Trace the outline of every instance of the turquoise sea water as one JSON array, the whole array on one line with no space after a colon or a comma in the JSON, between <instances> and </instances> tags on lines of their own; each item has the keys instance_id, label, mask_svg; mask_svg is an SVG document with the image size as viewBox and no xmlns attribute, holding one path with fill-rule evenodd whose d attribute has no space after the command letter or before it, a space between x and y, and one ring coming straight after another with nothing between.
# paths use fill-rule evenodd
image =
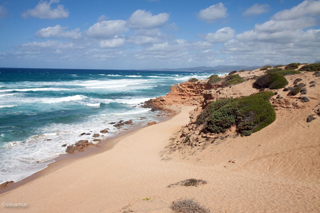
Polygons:
<instances>
[{"instance_id":1,"label":"turquoise sea water","mask_svg":"<svg viewBox=\"0 0 320 213\"><path fill-rule=\"evenodd\" d=\"M81 139L92 139L92 134L99 133L101 129L109 128L109 133L103 135L99 138L108 138L120 131L108 123L132 119L134 125L143 126L149 121L158 120L157 113L145 108L141 108L139 104L151 98L162 96L169 92L172 85L178 83L183 82L193 77L201 79L207 78L211 73L174 72L154 71L128 71L106 70L78 70L56 69L16 69L0 68L0 183L7 181L18 181L36 172L45 168L59 155L66 153L63 144L73 144ZM79 136L84 132L90 132L91 135ZM141 116L148 119L141 120Z\"/></svg>"}]
</instances>

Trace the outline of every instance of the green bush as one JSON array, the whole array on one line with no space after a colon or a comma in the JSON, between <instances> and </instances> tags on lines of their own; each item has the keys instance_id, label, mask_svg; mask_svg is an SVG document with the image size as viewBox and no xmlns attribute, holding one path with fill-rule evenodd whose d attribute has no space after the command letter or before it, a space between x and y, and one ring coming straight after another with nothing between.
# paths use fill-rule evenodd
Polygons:
<instances>
[{"instance_id":1,"label":"green bush","mask_svg":"<svg viewBox=\"0 0 320 213\"><path fill-rule=\"evenodd\" d=\"M298 70L302 71L320 71L320 63L315 63L311 64L305 65Z\"/></svg>"},{"instance_id":2,"label":"green bush","mask_svg":"<svg viewBox=\"0 0 320 213\"><path fill-rule=\"evenodd\" d=\"M197 82L199 80L196 78L191 78L187 81L190 82Z\"/></svg>"},{"instance_id":3,"label":"green bush","mask_svg":"<svg viewBox=\"0 0 320 213\"><path fill-rule=\"evenodd\" d=\"M231 71L228 75L232 75L238 72L235 70Z\"/></svg>"},{"instance_id":4,"label":"green bush","mask_svg":"<svg viewBox=\"0 0 320 213\"><path fill-rule=\"evenodd\" d=\"M254 82L253 87L259 89L266 88L273 89L277 89L282 88L288 84L288 81L280 74L276 72L277 73L269 73L260 77Z\"/></svg>"},{"instance_id":5,"label":"green bush","mask_svg":"<svg viewBox=\"0 0 320 213\"><path fill-rule=\"evenodd\" d=\"M229 86L232 85L238 84L244 82L244 79L242 78L237 74L238 75L228 75L225 79L225 84Z\"/></svg>"},{"instance_id":6,"label":"green bush","mask_svg":"<svg viewBox=\"0 0 320 213\"><path fill-rule=\"evenodd\" d=\"M173 212L176 213L208 213L211 211L207 208L202 206L192 199L181 199L177 201L175 201L173 202L170 207Z\"/></svg>"},{"instance_id":7,"label":"green bush","mask_svg":"<svg viewBox=\"0 0 320 213\"><path fill-rule=\"evenodd\" d=\"M275 69L271 69L266 72L269 73L278 73L284 76L287 75L299 74L301 73L300 71L292 70L284 70L280 68L273 68Z\"/></svg>"},{"instance_id":8,"label":"green bush","mask_svg":"<svg viewBox=\"0 0 320 213\"><path fill-rule=\"evenodd\" d=\"M298 94L301 90L301 87L295 87L295 88L291 90L288 94L290 96L294 96Z\"/></svg>"},{"instance_id":9,"label":"green bush","mask_svg":"<svg viewBox=\"0 0 320 213\"><path fill-rule=\"evenodd\" d=\"M276 116L273 106L270 104L269 99L273 94L273 92L262 92L246 97L231 99L233 98L227 99L219 100L210 104L198 117L196 123L199 124L204 124L203 132L219 133L223 133L232 126L236 124L237 130L241 135L246 136L258 131L272 123L275 120Z\"/></svg>"},{"instance_id":10,"label":"green bush","mask_svg":"<svg viewBox=\"0 0 320 213\"><path fill-rule=\"evenodd\" d=\"M217 75L212 75L207 79L209 79L208 82L210 84L212 84L220 81L222 79Z\"/></svg>"},{"instance_id":11,"label":"green bush","mask_svg":"<svg viewBox=\"0 0 320 213\"><path fill-rule=\"evenodd\" d=\"M292 63L288 64L285 68L285 70L289 70L296 69L299 67L300 63Z\"/></svg>"},{"instance_id":12,"label":"green bush","mask_svg":"<svg viewBox=\"0 0 320 213\"><path fill-rule=\"evenodd\" d=\"M282 65L278 65L274 66L274 68L278 68L284 66Z\"/></svg>"},{"instance_id":13,"label":"green bush","mask_svg":"<svg viewBox=\"0 0 320 213\"><path fill-rule=\"evenodd\" d=\"M268 65L267 66L263 66L263 67L259 69L261 70L266 70L272 67Z\"/></svg>"}]
</instances>

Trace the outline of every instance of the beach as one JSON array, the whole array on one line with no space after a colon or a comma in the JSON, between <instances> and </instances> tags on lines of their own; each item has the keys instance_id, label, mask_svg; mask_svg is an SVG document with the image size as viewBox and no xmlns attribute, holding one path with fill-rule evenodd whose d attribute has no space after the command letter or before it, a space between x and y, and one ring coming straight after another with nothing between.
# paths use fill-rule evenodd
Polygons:
<instances>
[{"instance_id":1,"label":"beach","mask_svg":"<svg viewBox=\"0 0 320 213\"><path fill-rule=\"evenodd\" d=\"M171 150L175 136L190 121L189 114L197 106L177 106L180 112L169 120L150 126L142 128L109 141L97 152L78 158L63 160L53 164L39 173L38 177L14 189L0 195L1 212L140 212L171 212L170 207L171 203L182 198L194 199L214 212L320 212L320 165L319 161L320 139L319 131L320 125L320 118L307 124L306 119L319 105L320 94L318 88L308 88L308 95L310 102L303 104L292 98L289 100L298 103L299 108L293 107L287 108L279 106L276 110L277 118L272 124L248 137L228 137L218 143L207 146L175 151ZM238 95L250 93L253 79L221 91L222 95ZM167 186L191 178L204 180L208 183L195 187L176 186L172 187ZM305 81L316 80L317 86L320 82L309 73L287 77L290 84L298 77L303 77ZM280 95L285 94L279 90ZM15 204L21 206L11 206Z\"/></svg>"}]
</instances>

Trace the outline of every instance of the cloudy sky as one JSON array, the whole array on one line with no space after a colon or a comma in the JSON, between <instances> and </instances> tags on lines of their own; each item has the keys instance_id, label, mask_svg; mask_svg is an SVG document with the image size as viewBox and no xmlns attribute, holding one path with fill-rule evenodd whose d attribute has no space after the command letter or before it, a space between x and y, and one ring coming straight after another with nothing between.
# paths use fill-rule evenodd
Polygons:
<instances>
[{"instance_id":1,"label":"cloudy sky","mask_svg":"<svg viewBox=\"0 0 320 213\"><path fill-rule=\"evenodd\" d=\"M285 64L293 62L314 62L320 60L320 0L248 0L244 1L232 0L89 0L0 0L0 67L61 68L123 69L179 68L184 67L230 65L248 65Z\"/></svg>"}]
</instances>

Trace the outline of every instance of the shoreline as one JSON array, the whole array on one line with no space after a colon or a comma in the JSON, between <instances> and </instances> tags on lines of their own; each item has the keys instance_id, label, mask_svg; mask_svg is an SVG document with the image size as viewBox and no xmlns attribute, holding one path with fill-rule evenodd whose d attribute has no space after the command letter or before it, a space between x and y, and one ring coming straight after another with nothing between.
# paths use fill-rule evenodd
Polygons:
<instances>
[{"instance_id":1,"label":"shoreline","mask_svg":"<svg viewBox=\"0 0 320 213\"><path fill-rule=\"evenodd\" d=\"M10 183L5 187L0 187L0 195L15 189L36 179L42 175L49 173L47 172L52 172L56 169L68 164L78 159L97 154L107 151L111 149L124 137L128 137L135 132L147 127L149 126L144 126L134 125L129 129L121 129L117 134L103 140L95 146L89 146L85 148L82 152L78 151L71 153L67 153L61 154L57 157L53 159L55 161L49 164L46 168L36 172L29 176L17 182ZM176 106L168 108L170 110L156 110L162 113L159 117L159 121L155 124L157 124L168 121L181 112L181 106ZM166 116L163 116L163 113L167 113ZM9 182L11 181L6 181Z\"/></svg>"}]
</instances>

